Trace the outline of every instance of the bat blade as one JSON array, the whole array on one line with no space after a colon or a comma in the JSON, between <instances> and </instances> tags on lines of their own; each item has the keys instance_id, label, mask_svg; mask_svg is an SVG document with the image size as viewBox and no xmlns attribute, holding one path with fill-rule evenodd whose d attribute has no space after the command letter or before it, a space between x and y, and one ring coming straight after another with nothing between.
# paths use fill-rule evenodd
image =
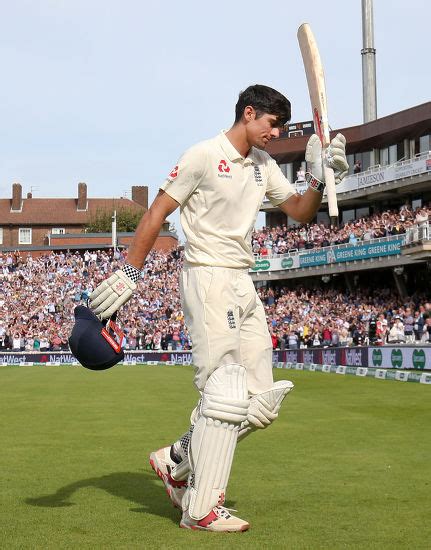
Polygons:
<instances>
[{"instance_id":1,"label":"bat blade","mask_svg":"<svg viewBox=\"0 0 431 550\"><path fill-rule=\"evenodd\" d=\"M297 34L307 80L315 130L322 143L323 153L330 143L330 132L328 120L327 100L324 70L317 44L309 24L305 23L299 27ZM333 170L327 166L324 161L324 171L328 201L329 213L332 222L338 224L338 208L336 194L334 174Z\"/></svg>"}]
</instances>

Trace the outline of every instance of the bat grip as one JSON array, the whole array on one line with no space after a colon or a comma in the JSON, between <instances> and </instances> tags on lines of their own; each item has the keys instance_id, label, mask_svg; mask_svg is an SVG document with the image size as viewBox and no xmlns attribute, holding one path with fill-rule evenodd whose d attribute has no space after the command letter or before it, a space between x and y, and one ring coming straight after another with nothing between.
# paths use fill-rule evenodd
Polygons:
<instances>
[{"instance_id":1,"label":"bat grip","mask_svg":"<svg viewBox=\"0 0 431 550\"><path fill-rule=\"evenodd\" d=\"M328 203L329 216L331 220L331 225L337 227L338 227L338 218L339 214L337 201L335 180L334 173L333 169L327 166L326 162L324 161L323 165L326 187Z\"/></svg>"}]
</instances>

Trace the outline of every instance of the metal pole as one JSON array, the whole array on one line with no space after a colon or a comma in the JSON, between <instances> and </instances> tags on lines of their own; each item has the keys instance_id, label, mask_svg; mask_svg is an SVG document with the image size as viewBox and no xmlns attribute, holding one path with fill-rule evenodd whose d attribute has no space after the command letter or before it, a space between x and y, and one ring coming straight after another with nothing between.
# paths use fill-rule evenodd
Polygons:
<instances>
[{"instance_id":1,"label":"metal pole","mask_svg":"<svg viewBox=\"0 0 431 550\"><path fill-rule=\"evenodd\" d=\"M377 102L376 79L376 52L374 44L373 4L372 0L362 0L362 20L363 42L363 49L361 50L362 60L363 96L363 117L364 123L377 119Z\"/></svg>"},{"instance_id":2,"label":"metal pole","mask_svg":"<svg viewBox=\"0 0 431 550\"><path fill-rule=\"evenodd\" d=\"M115 209L112 218L112 247L115 251L117 244L117 224L116 215L116 211Z\"/></svg>"}]
</instances>

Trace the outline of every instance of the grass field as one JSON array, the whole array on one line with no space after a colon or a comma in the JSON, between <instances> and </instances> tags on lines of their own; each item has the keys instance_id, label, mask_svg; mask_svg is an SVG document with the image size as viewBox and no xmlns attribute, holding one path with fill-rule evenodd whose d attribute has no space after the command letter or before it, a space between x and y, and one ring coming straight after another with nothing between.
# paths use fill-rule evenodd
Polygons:
<instances>
[{"instance_id":1,"label":"grass field","mask_svg":"<svg viewBox=\"0 0 431 550\"><path fill-rule=\"evenodd\" d=\"M97 374L78 367L1 367L0 372L1 460L2 476L0 498L0 548L89 548L100 549L128 548L285 548L289 549L386 548L426 549L431 546L430 510L431 390L429 386L319 373L275 370L275 377L292 379L297 386L283 407L278 420L269 429L252 435L238 446L228 492L228 506L237 508L241 517L250 521L252 528L247 533L215 534L178 529L179 513L171 505L148 463L149 452L172 441L188 427L188 416L196 401L191 367L117 367Z\"/></svg>"}]
</instances>

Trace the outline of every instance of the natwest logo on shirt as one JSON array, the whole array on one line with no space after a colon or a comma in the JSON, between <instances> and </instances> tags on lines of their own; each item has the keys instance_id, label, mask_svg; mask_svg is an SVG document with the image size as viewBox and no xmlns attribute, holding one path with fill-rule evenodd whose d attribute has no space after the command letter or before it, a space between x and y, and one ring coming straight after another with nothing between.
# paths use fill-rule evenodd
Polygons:
<instances>
[{"instance_id":1,"label":"natwest logo on shirt","mask_svg":"<svg viewBox=\"0 0 431 550\"><path fill-rule=\"evenodd\" d=\"M232 178L232 175L229 174L230 170L230 168L228 165L226 160L222 159L219 163L218 168L218 173L219 171L218 177Z\"/></svg>"},{"instance_id":2,"label":"natwest logo on shirt","mask_svg":"<svg viewBox=\"0 0 431 550\"><path fill-rule=\"evenodd\" d=\"M178 165L176 165L170 173L168 177L168 179L172 179L171 180L175 179L178 175Z\"/></svg>"}]
</instances>

